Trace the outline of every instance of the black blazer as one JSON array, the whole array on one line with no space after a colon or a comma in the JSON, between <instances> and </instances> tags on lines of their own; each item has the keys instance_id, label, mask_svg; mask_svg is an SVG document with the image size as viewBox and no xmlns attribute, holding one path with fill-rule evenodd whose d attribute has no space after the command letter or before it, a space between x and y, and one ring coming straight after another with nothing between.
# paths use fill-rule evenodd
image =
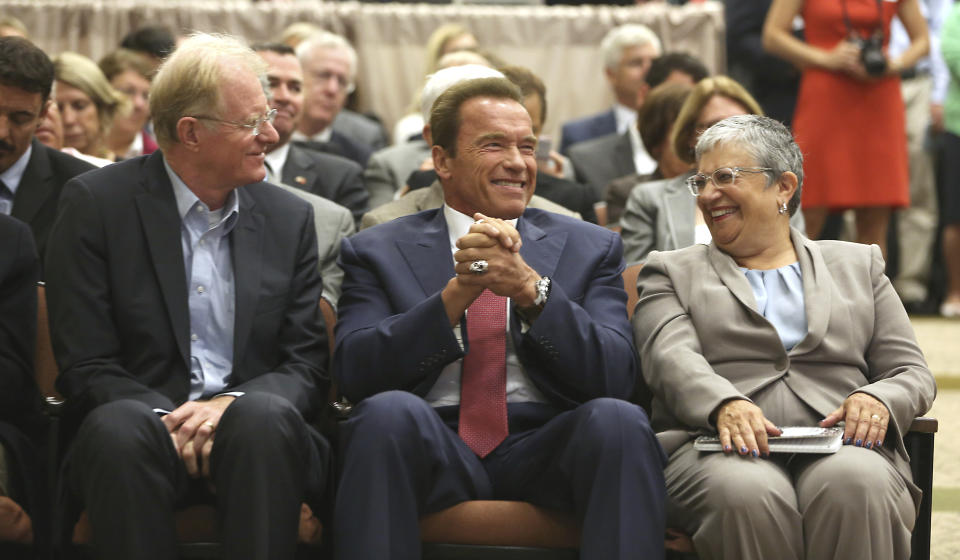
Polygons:
<instances>
[{"instance_id":1,"label":"black blazer","mask_svg":"<svg viewBox=\"0 0 960 560\"><path fill-rule=\"evenodd\" d=\"M283 183L325 198L349 209L357 223L368 210L369 195L363 180L363 168L358 164L346 158L331 154L316 151L292 144L282 170L281 179Z\"/></svg>"},{"instance_id":2,"label":"black blazer","mask_svg":"<svg viewBox=\"0 0 960 560\"><path fill-rule=\"evenodd\" d=\"M160 152L118 163L74 179L65 186L47 257L49 306L54 350L61 373L56 385L67 398L70 414L84 415L98 405L121 399L137 399L154 408L173 409L189 397L189 312L180 233L181 223L171 185ZM318 306L321 291L313 213L307 202L262 181L239 188L239 219L230 235L236 292L233 369L226 390L269 392L288 399L307 419L326 395L328 346Z\"/></svg>"},{"instance_id":3,"label":"black blazer","mask_svg":"<svg viewBox=\"0 0 960 560\"><path fill-rule=\"evenodd\" d=\"M58 202L63 185L73 177L96 168L94 165L54 149L48 147L34 139L32 143L32 153L19 185L15 196L11 215L30 225L36 242L38 253L42 259L45 254L47 241L55 220Z\"/></svg>"}]
</instances>

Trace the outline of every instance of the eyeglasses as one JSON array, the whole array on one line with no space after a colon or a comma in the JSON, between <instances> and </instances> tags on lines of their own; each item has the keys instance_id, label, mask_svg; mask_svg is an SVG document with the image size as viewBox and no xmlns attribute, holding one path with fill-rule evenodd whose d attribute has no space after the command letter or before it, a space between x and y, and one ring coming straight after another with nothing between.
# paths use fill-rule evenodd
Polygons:
<instances>
[{"instance_id":1,"label":"eyeglasses","mask_svg":"<svg viewBox=\"0 0 960 560\"><path fill-rule=\"evenodd\" d=\"M318 72L313 72L312 75L317 82L317 84L327 84L331 79L335 79L340 91L346 92L348 94L352 93L355 89L355 84L351 83L347 78L342 75L327 71L322 71Z\"/></svg>"},{"instance_id":2,"label":"eyeglasses","mask_svg":"<svg viewBox=\"0 0 960 560\"><path fill-rule=\"evenodd\" d=\"M261 134L264 123L273 123L277 114L277 109L271 109L263 115L259 117L253 122L241 122L221 119L208 116L193 116L193 118L213 121L237 127L251 130L251 135L255 137Z\"/></svg>"},{"instance_id":3,"label":"eyeglasses","mask_svg":"<svg viewBox=\"0 0 960 560\"><path fill-rule=\"evenodd\" d=\"M741 173L760 173L772 171L772 168L762 167L723 167L717 169L708 175L700 173L693 175L686 180L687 185L691 193L695 196L699 196L705 190L708 180L711 180L717 188L724 188L732 186Z\"/></svg>"}]
</instances>

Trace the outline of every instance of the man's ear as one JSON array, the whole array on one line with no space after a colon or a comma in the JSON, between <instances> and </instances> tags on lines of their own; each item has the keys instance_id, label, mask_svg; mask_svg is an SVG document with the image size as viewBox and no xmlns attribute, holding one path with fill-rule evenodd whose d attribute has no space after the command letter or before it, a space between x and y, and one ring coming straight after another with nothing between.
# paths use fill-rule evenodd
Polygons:
<instances>
[{"instance_id":1,"label":"man's ear","mask_svg":"<svg viewBox=\"0 0 960 560\"><path fill-rule=\"evenodd\" d=\"M433 145L431 149L431 155L433 160L434 168L439 178L446 180L453 176L450 167L453 158L449 156L445 149L438 145Z\"/></svg>"},{"instance_id":2,"label":"man's ear","mask_svg":"<svg viewBox=\"0 0 960 560\"><path fill-rule=\"evenodd\" d=\"M190 151L199 151L200 140L198 128L202 126L199 120L193 117L181 117L178 121L176 127L179 143Z\"/></svg>"}]
</instances>

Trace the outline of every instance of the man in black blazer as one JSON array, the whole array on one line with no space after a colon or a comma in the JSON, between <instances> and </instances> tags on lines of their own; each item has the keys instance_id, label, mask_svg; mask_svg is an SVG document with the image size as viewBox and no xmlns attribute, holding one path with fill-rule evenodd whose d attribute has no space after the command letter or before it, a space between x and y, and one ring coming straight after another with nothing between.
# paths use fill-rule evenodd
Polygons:
<instances>
[{"instance_id":1,"label":"man in black blazer","mask_svg":"<svg viewBox=\"0 0 960 560\"><path fill-rule=\"evenodd\" d=\"M57 386L67 399L69 424L79 427L65 458L66 488L88 513L98 558L171 559L177 557L173 509L204 498L216 502L226 559L294 558L302 501L316 506L323 490L328 444L307 423L326 393L327 340L318 307L321 291L312 209L297 197L263 181L265 148L278 139L260 80L266 67L257 55L234 39L199 35L187 39L161 68L152 85L150 103L161 151L86 174L66 184L47 259L52 336L60 373Z\"/></svg>"},{"instance_id":2,"label":"man in black blazer","mask_svg":"<svg viewBox=\"0 0 960 560\"><path fill-rule=\"evenodd\" d=\"M274 123L279 137L278 142L269 147L266 162L270 173L267 179L275 183L283 183L323 197L349 209L357 223L368 208L369 195L363 181L363 170L360 165L344 157L312 150L289 142L303 115L304 96L303 91L304 78L302 68L292 48L282 44L265 44L252 47L268 65L267 73L271 95L270 106L278 111Z\"/></svg>"},{"instance_id":3,"label":"man in black blazer","mask_svg":"<svg viewBox=\"0 0 960 560\"><path fill-rule=\"evenodd\" d=\"M45 253L48 236L56 215L57 204L62 187L70 178L94 168L91 164L45 146L34 139L33 134L45 115L54 76L53 64L45 53L27 40L16 37L0 37L0 111L6 119L0 132L0 213L11 215L30 225L41 258Z\"/></svg>"},{"instance_id":4,"label":"man in black blazer","mask_svg":"<svg viewBox=\"0 0 960 560\"><path fill-rule=\"evenodd\" d=\"M5 215L0 215L0 557L7 558L11 552L5 548L9 542L25 544L33 542L43 501L42 484L44 478L38 465L37 440L43 433L44 422L39 407L39 397L34 381L34 356L36 336L38 261L32 234L26 224Z\"/></svg>"}]
</instances>

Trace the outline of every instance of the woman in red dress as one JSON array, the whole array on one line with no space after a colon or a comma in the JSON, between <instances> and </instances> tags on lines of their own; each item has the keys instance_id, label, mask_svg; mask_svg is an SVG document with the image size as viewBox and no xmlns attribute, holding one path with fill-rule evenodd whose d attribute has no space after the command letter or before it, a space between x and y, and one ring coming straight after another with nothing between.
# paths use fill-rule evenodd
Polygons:
<instances>
[{"instance_id":1,"label":"woman in red dress","mask_svg":"<svg viewBox=\"0 0 960 560\"><path fill-rule=\"evenodd\" d=\"M887 229L891 210L909 205L909 191L904 107L900 92L899 74L914 65L930 48L926 25L917 0L774 0L765 21L763 40L766 49L804 69L793 126L796 139L805 156L805 180L802 202L808 235L815 240L819 235L829 211L855 209L858 242L878 244L885 253ZM895 14L900 18L910 37L910 46L898 59L888 59L886 53L890 23ZM804 18L806 43L792 35L793 22L798 15ZM875 42L874 52L866 43Z\"/></svg>"}]
</instances>

